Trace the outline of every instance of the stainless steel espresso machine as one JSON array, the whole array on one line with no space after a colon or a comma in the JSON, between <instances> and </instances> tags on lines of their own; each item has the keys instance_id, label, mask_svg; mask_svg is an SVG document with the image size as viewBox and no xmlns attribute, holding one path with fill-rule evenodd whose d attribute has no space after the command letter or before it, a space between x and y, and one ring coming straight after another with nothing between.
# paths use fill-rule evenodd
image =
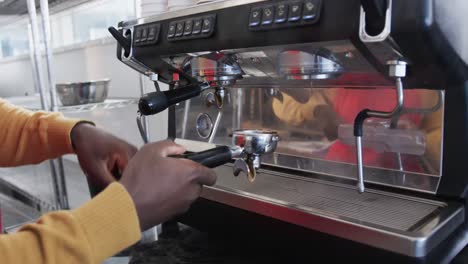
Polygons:
<instances>
[{"instance_id":1,"label":"stainless steel espresso machine","mask_svg":"<svg viewBox=\"0 0 468 264\"><path fill-rule=\"evenodd\" d=\"M467 244L466 216L468 173L468 32L464 27L468 2L463 0L287 0L283 1L231 0L215 2L145 18L122 22L110 31L118 42L117 56L120 61L153 80L169 84L170 91L155 90L140 99L138 116L147 116L169 109L169 136L191 151L185 157L214 168L218 174L217 186L204 188L201 199L178 221L212 233L223 234L227 238L244 237L240 248L261 246L267 241L289 254L309 253L313 256L324 256L332 262L334 257L379 263L392 262L449 263Z\"/></svg>"}]
</instances>

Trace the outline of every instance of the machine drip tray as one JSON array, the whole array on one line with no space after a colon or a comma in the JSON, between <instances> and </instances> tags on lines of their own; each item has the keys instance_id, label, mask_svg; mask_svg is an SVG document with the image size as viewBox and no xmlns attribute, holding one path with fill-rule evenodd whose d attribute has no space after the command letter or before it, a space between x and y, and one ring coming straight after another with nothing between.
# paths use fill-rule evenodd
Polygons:
<instances>
[{"instance_id":1,"label":"machine drip tray","mask_svg":"<svg viewBox=\"0 0 468 264\"><path fill-rule=\"evenodd\" d=\"M457 203L448 203L368 189L364 194L359 194L353 186L312 179L306 179L291 175L269 171L260 171L254 183L249 183L245 177L233 177L231 166L223 166L216 169L218 176L218 181L216 187L204 189L202 197L215 201L318 231L412 257L423 257L454 231L464 221L464 209L462 205Z\"/></svg>"}]
</instances>

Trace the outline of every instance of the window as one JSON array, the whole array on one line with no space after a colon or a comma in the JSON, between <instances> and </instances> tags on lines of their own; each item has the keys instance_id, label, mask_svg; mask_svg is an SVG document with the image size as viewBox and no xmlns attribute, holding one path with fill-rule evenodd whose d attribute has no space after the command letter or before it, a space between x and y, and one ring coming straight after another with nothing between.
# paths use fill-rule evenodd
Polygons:
<instances>
[{"instance_id":1,"label":"window","mask_svg":"<svg viewBox=\"0 0 468 264\"><path fill-rule=\"evenodd\" d=\"M15 56L29 53L28 28L28 24L24 23L18 23L0 28L0 58L5 57Z\"/></svg>"},{"instance_id":2,"label":"window","mask_svg":"<svg viewBox=\"0 0 468 264\"><path fill-rule=\"evenodd\" d=\"M127 20L134 17L134 0L106 0L102 1L94 1L80 6L76 8L58 13L52 16L51 23L53 42L54 47L60 47L80 43L105 37L109 35L107 28L123 20Z\"/></svg>"},{"instance_id":3,"label":"window","mask_svg":"<svg viewBox=\"0 0 468 264\"><path fill-rule=\"evenodd\" d=\"M95 0L74 7L69 9L53 13L50 17L52 37L52 47L59 48L81 43L102 38L109 36L107 29L109 26L116 25L120 21L134 18L135 0ZM28 29L29 20L26 16L22 19L14 23L4 26L0 26L0 58L8 57L27 54L29 52Z\"/></svg>"}]
</instances>

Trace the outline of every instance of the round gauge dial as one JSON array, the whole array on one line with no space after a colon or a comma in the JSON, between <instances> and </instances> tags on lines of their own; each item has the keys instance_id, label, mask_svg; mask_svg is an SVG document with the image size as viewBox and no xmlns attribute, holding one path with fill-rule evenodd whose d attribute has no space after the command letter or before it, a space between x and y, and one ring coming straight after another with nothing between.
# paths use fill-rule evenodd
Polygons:
<instances>
[{"instance_id":1,"label":"round gauge dial","mask_svg":"<svg viewBox=\"0 0 468 264\"><path fill-rule=\"evenodd\" d=\"M196 124L196 129L199 136L203 138L207 138L211 135L213 128L213 122L211 118L208 114L204 113L202 113L197 117Z\"/></svg>"}]
</instances>

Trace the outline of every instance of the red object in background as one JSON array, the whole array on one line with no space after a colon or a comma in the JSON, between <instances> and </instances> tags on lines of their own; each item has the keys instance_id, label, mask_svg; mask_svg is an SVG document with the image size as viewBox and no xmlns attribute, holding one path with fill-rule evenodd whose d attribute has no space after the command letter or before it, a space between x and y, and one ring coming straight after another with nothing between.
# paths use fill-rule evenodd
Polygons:
<instances>
[{"instance_id":1,"label":"red object in background","mask_svg":"<svg viewBox=\"0 0 468 264\"><path fill-rule=\"evenodd\" d=\"M356 116L360 111L366 108L381 111L392 111L396 103L396 94L394 89L380 89L360 90L342 89L335 94L334 103L334 108L344 122L352 125ZM325 159L345 162L356 163L355 147L347 145L337 140L330 148ZM378 153L372 149L368 148L363 148L363 160L366 165L376 166L395 167L396 165L393 153ZM405 107L416 108L421 107L421 97L418 90L404 90L405 100ZM421 115L413 114L407 114L405 117L419 127L422 120ZM406 168L418 171L421 168Z\"/></svg>"}]
</instances>

